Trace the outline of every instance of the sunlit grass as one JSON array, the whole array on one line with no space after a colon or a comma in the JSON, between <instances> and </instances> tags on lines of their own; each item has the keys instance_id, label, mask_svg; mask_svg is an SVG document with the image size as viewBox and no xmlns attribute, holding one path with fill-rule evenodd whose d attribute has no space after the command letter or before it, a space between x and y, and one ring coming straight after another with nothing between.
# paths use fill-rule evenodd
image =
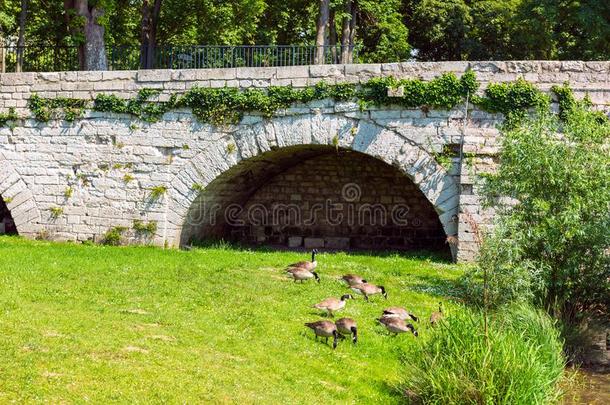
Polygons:
<instances>
[{"instance_id":1,"label":"sunlit grass","mask_svg":"<svg viewBox=\"0 0 610 405\"><path fill-rule=\"evenodd\" d=\"M438 261L394 255L377 256L336 254L319 254L320 283L295 284L280 271L285 264L308 258L304 253L248 251L221 247L183 251L138 247L106 247L26 241L18 238L0 237L0 402L145 402L195 403L204 401L225 402L401 402L402 353L415 343L413 335L390 336L374 321L384 306L403 305L425 320L451 290L452 281L462 273L456 266ZM357 272L372 282L386 286L389 296L387 301L376 295L369 304L361 298L349 302L341 315L355 318L359 324L359 343L355 346L344 340L335 351L314 339L302 323L322 318L311 306L322 299L349 291L337 278L347 272ZM421 322L420 333L427 334L427 326Z\"/></svg>"}]
</instances>

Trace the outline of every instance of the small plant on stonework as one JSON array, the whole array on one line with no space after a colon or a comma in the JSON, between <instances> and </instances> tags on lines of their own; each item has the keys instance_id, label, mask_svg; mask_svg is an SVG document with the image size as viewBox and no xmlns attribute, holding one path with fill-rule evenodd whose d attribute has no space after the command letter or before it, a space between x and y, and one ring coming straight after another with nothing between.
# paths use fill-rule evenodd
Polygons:
<instances>
[{"instance_id":1,"label":"small plant on stonework","mask_svg":"<svg viewBox=\"0 0 610 405\"><path fill-rule=\"evenodd\" d=\"M182 147L183 150L189 150L190 148L191 147L187 144L183 144Z\"/></svg>"},{"instance_id":2,"label":"small plant on stonework","mask_svg":"<svg viewBox=\"0 0 610 405\"><path fill-rule=\"evenodd\" d=\"M153 235L156 233L157 229L157 223L153 221L145 222L141 220L137 219L133 220L133 229L137 234L146 235Z\"/></svg>"},{"instance_id":3,"label":"small plant on stonework","mask_svg":"<svg viewBox=\"0 0 610 405\"><path fill-rule=\"evenodd\" d=\"M138 126L136 123L132 123L129 125L129 129L132 131L134 131L140 128Z\"/></svg>"},{"instance_id":4,"label":"small plant on stonework","mask_svg":"<svg viewBox=\"0 0 610 405\"><path fill-rule=\"evenodd\" d=\"M236 145L233 143L228 143L226 147L227 153L230 154L234 153L236 150Z\"/></svg>"},{"instance_id":5,"label":"small plant on stonework","mask_svg":"<svg viewBox=\"0 0 610 405\"><path fill-rule=\"evenodd\" d=\"M49 210L51 214L51 218L53 219L57 219L58 218L62 215L64 211L62 207L50 207Z\"/></svg>"},{"instance_id":6,"label":"small plant on stonework","mask_svg":"<svg viewBox=\"0 0 610 405\"><path fill-rule=\"evenodd\" d=\"M332 139L332 144L335 148L338 153L339 147L339 137L337 133Z\"/></svg>"},{"instance_id":7,"label":"small plant on stonework","mask_svg":"<svg viewBox=\"0 0 610 405\"><path fill-rule=\"evenodd\" d=\"M64 197L67 199L72 197L73 193L73 188L69 186L64 191Z\"/></svg>"},{"instance_id":8,"label":"small plant on stonework","mask_svg":"<svg viewBox=\"0 0 610 405\"><path fill-rule=\"evenodd\" d=\"M157 200L161 198L165 195L167 191L167 187L163 185L159 185L154 187L150 189L151 193L150 194L150 198L153 200Z\"/></svg>"},{"instance_id":9,"label":"small plant on stonework","mask_svg":"<svg viewBox=\"0 0 610 405\"><path fill-rule=\"evenodd\" d=\"M16 111L14 107L10 107L12 108L9 108L8 113L0 113L0 128L9 125L10 128L13 129L14 121L15 121L19 118L16 113Z\"/></svg>"},{"instance_id":10,"label":"small plant on stonework","mask_svg":"<svg viewBox=\"0 0 610 405\"><path fill-rule=\"evenodd\" d=\"M203 192L205 190L205 186L204 186L199 183L194 183L192 187L193 190L199 192Z\"/></svg>"},{"instance_id":11,"label":"small plant on stonework","mask_svg":"<svg viewBox=\"0 0 610 405\"><path fill-rule=\"evenodd\" d=\"M50 232L46 229L44 229L37 232L35 238L37 240L41 240L46 241L51 239L51 237Z\"/></svg>"},{"instance_id":12,"label":"small plant on stonework","mask_svg":"<svg viewBox=\"0 0 610 405\"><path fill-rule=\"evenodd\" d=\"M76 175L76 178L81 182L83 186L86 186L90 184L90 182L87 176L88 175L82 174L84 173L80 173Z\"/></svg>"},{"instance_id":13,"label":"small plant on stonework","mask_svg":"<svg viewBox=\"0 0 610 405\"><path fill-rule=\"evenodd\" d=\"M119 170L123 168L123 165L119 163L114 163L116 164L113 164L112 168L115 170Z\"/></svg>"},{"instance_id":14,"label":"small plant on stonework","mask_svg":"<svg viewBox=\"0 0 610 405\"><path fill-rule=\"evenodd\" d=\"M6 204L10 204L13 200L13 198L11 197L5 197L7 198L3 198L3 199Z\"/></svg>"},{"instance_id":15,"label":"small plant on stonework","mask_svg":"<svg viewBox=\"0 0 610 405\"><path fill-rule=\"evenodd\" d=\"M356 136L356 135L358 131L358 127L354 126L350 129L350 132L352 136Z\"/></svg>"},{"instance_id":16,"label":"small plant on stonework","mask_svg":"<svg viewBox=\"0 0 610 405\"><path fill-rule=\"evenodd\" d=\"M104 235L101 243L105 245L116 246L120 245L122 240L123 234L128 228L123 226L116 226L109 229Z\"/></svg>"},{"instance_id":17,"label":"small plant on stonework","mask_svg":"<svg viewBox=\"0 0 610 405\"><path fill-rule=\"evenodd\" d=\"M117 149L121 149L126 145L122 142L118 142L116 140L113 144Z\"/></svg>"},{"instance_id":18,"label":"small plant on stonework","mask_svg":"<svg viewBox=\"0 0 610 405\"><path fill-rule=\"evenodd\" d=\"M127 184L134 180L134 176L128 173L126 173L123 177L123 181L126 185Z\"/></svg>"}]
</instances>

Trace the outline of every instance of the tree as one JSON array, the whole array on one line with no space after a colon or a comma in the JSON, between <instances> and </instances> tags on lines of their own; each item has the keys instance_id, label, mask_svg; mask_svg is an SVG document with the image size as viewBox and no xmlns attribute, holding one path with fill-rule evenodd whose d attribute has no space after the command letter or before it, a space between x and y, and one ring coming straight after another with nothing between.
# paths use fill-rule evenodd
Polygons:
<instances>
[{"instance_id":1,"label":"tree","mask_svg":"<svg viewBox=\"0 0 610 405\"><path fill-rule=\"evenodd\" d=\"M316 29L316 39L315 64L323 64L324 62L326 40L326 36L327 28L329 20L329 0L319 0L319 11Z\"/></svg>"},{"instance_id":2,"label":"tree","mask_svg":"<svg viewBox=\"0 0 610 405\"><path fill-rule=\"evenodd\" d=\"M79 62L82 70L106 70L108 65L107 62L105 44L105 30L98 20L104 15L104 8L99 6L98 2L86 0L64 0L64 5L68 21L74 19L74 15L78 16L80 21L82 21L82 29L83 39L79 45Z\"/></svg>"},{"instance_id":3,"label":"tree","mask_svg":"<svg viewBox=\"0 0 610 405\"><path fill-rule=\"evenodd\" d=\"M157 31L161 9L162 0L154 0L154 5L151 7L149 0L142 0L142 15L141 32L140 65L141 69L149 69L153 68L154 54L157 43Z\"/></svg>"},{"instance_id":4,"label":"tree","mask_svg":"<svg viewBox=\"0 0 610 405\"><path fill-rule=\"evenodd\" d=\"M21 7L19 19L19 26L17 47L17 51L16 72L21 72L23 67L23 56L25 44L25 28L27 16L28 8L28 0L21 0Z\"/></svg>"},{"instance_id":5,"label":"tree","mask_svg":"<svg viewBox=\"0 0 610 405\"><path fill-rule=\"evenodd\" d=\"M507 275L502 280L523 280L518 273L525 269L530 273L522 286L531 288L535 301L553 315L569 323L577 322L581 315L598 311L607 315L610 311L610 259L608 252L610 243L610 123L606 116L592 111L569 96L562 105L563 123L546 113L537 118L526 121L504 134L500 163L497 173L487 176L484 189L489 202L498 208L499 220L492 245L486 245L487 258L482 264ZM509 196L516 202L508 206L497 205L500 196ZM507 284L515 291L515 281Z\"/></svg>"}]
</instances>

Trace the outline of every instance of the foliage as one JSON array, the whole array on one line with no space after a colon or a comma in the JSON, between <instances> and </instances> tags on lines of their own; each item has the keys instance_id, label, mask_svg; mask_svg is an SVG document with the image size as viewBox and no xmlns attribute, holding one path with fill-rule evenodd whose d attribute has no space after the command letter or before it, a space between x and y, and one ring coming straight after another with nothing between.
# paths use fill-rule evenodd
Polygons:
<instances>
[{"instance_id":1,"label":"foliage","mask_svg":"<svg viewBox=\"0 0 610 405\"><path fill-rule=\"evenodd\" d=\"M74 191L72 187L67 187L64 191L64 197L67 199L72 197Z\"/></svg>"},{"instance_id":2,"label":"foliage","mask_svg":"<svg viewBox=\"0 0 610 405\"><path fill-rule=\"evenodd\" d=\"M50 207L49 210L51 215L50 215L52 219L56 219L60 217L63 213L64 211L62 207Z\"/></svg>"},{"instance_id":3,"label":"foliage","mask_svg":"<svg viewBox=\"0 0 610 405\"><path fill-rule=\"evenodd\" d=\"M67 121L71 122L82 116L87 105L87 101L88 100L62 97L50 98L45 98L41 97L36 94L33 94L28 101L28 107L33 114L35 119L42 122L46 122L52 119L64 119Z\"/></svg>"},{"instance_id":4,"label":"foliage","mask_svg":"<svg viewBox=\"0 0 610 405\"><path fill-rule=\"evenodd\" d=\"M95 111L130 114L146 122L156 122L168 111L176 106L177 95L172 95L169 100L164 102L156 101L150 101L151 98L159 95L160 91L156 89L145 88L140 90L135 98L127 100L120 98L113 94L109 95L101 93L96 96L93 107Z\"/></svg>"},{"instance_id":5,"label":"foliage","mask_svg":"<svg viewBox=\"0 0 610 405\"><path fill-rule=\"evenodd\" d=\"M567 102L571 107L562 111L566 118L563 123L548 113L524 121L504 134L500 163L497 173L487 175L484 188L488 203L496 206L499 217L500 240L506 241L507 253L488 262L496 268L528 263L534 298L552 314L569 322L577 320L579 314L595 310L610 311L610 257L607 253L610 224L610 123L585 107ZM512 199L506 205L506 195Z\"/></svg>"},{"instance_id":6,"label":"foliage","mask_svg":"<svg viewBox=\"0 0 610 405\"><path fill-rule=\"evenodd\" d=\"M286 278L281 270L286 264L306 259L304 252L238 250L234 248L180 250L137 246L119 247L41 242L0 236L0 280L12 288L0 288L2 340L0 356L12 371L2 377L3 401L30 402L31 398L77 402L86 396L92 403L125 402L202 403L227 401L227 387L231 387L231 402L248 403L308 403L312 398L325 403L401 403L404 393L396 388L403 377L399 354L417 342L413 335L404 335L394 338L374 320L383 306L396 301L424 319L437 308L442 285L451 284L460 273L460 267L427 257L419 259L400 255L320 254L317 259L324 268L320 284L297 284ZM302 323L322 318L310 306L326 297L338 297L349 290L337 281L340 276L355 269L364 277L385 286L389 294L388 304L380 296L367 303L361 298L349 301L341 316L353 317L358 323L359 342L341 341L335 352L308 332ZM32 375L41 376L45 384L32 383ZM418 340L431 332L421 326ZM100 358L113 359L109 364L100 364ZM78 385L65 384L77 379ZM447 312L453 306L446 302Z\"/></svg>"},{"instance_id":7,"label":"foliage","mask_svg":"<svg viewBox=\"0 0 610 405\"><path fill-rule=\"evenodd\" d=\"M456 0L406 0L403 7L403 13L406 24L410 29L410 42L418 52L417 57L422 60L539 60L551 59L574 60L607 60L610 56L610 46L607 39L610 34L610 3L604 0L584 0L576 2L569 0L482 0L478 1Z\"/></svg>"},{"instance_id":8,"label":"foliage","mask_svg":"<svg viewBox=\"0 0 610 405\"><path fill-rule=\"evenodd\" d=\"M358 86L349 83L331 84L320 82L313 86L297 89L287 86L271 86L267 90L255 89L241 90L233 87L215 88L192 87L179 99L174 93L169 102L157 102L147 101L150 96L149 89L142 89L135 100L121 99L114 95L97 94L94 109L100 111L131 114L137 117L151 121L159 119L161 115L173 107L188 107L199 120L216 125L236 124L240 121L244 113L258 111L268 118L281 109L289 108L293 103L302 103L329 98L340 101L357 100L365 103L378 105L397 104L407 107L415 107L426 106L449 109L463 101L467 94L473 94L479 85L473 72L468 70L459 80L454 74L446 73L430 81L425 81L418 79L406 79L398 80L392 77L374 78ZM404 97L388 97L387 88L404 86Z\"/></svg>"},{"instance_id":9,"label":"foliage","mask_svg":"<svg viewBox=\"0 0 610 405\"><path fill-rule=\"evenodd\" d=\"M114 226L107 230L103 237L102 244L112 246L118 246L121 244L124 232L127 231L127 227L121 226Z\"/></svg>"},{"instance_id":10,"label":"foliage","mask_svg":"<svg viewBox=\"0 0 610 405\"><path fill-rule=\"evenodd\" d=\"M474 97L472 102L488 112L498 112L505 115L509 124L514 124L520 119L526 117L528 110L547 111L550 105L550 98L532 84L526 81L522 78L518 78L516 81L503 83L490 83L485 90L485 97Z\"/></svg>"},{"instance_id":11,"label":"foliage","mask_svg":"<svg viewBox=\"0 0 610 405\"><path fill-rule=\"evenodd\" d=\"M15 108L11 107L6 113L0 113L0 128L5 127L9 121L15 121L19 119L18 114L17 116Z\"/></svg>"},{"instance_id":12,"label":"foliage","mask_svg":"<svg viewBox=\"0 0 610 405\"><path fill-rule=\"evenodd\" d=\"M560 395L559 384L563 374L564 362L559 334L549 316L528 306L513 306L494 314L488 329L488 337L484 332L484 320L481 312L464 308L453 311L412 350L404 354L405 388L412 400L427 403L477 403L538 404L555 402Z\"/></svg>"},{"instance_id":13,"label":"foliage","mask_svg":"<svg viewBox=\"0 0 610 405\"><path fill-rule=\"evenodd\" d=\"M157 229L157 223L154 221L145 222L141 220L135 219L137 220L133 220L133 227L134 231L138 234L147 235L153 235L156 233Z\"/></svg>"},{"instance_id":14,"label":"foliage","mask_svg":"<svg viewBox=\"0 0 610 405\"><path fill-rule=\"evenodd\" d=\"M150 199L153 200L157 200L164 196L167 191L167 186L163 185L157 185L159 186L152 187L150 190Z\"/></svg>"}]
</instances>

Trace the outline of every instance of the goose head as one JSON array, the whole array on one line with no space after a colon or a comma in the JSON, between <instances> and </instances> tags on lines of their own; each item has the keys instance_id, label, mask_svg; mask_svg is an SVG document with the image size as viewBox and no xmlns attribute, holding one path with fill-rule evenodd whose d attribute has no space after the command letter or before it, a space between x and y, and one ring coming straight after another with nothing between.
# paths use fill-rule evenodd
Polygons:
<instances>
[{"instance_id":1,"label":"goose head","mask_svg":"<svg viewBox=\"0 0 610 405\"><path fill-rule=\"evenodd\" d=\"M347 300L348 299L354 299L354 297L350 294L343 294L345 295L341 296L340 300L343 301Z\"/></svg>"},{"instance_id":2,"label":"goose head","mask_svg":"<svg viewBox=\"0 0 610 405\"><path fill-rule=\"evenodd\" d=\"M384 286L379 286L379 288L381 291L381 292L385 299L387 299L387 293Z\"/></svg>"}]
</instances>

